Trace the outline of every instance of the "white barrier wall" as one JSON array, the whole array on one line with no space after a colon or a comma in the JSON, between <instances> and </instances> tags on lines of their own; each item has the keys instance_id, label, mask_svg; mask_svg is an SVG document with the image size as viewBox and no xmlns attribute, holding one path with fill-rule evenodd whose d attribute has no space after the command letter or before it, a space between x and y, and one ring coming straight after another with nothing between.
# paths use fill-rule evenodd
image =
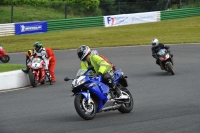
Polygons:
<instances>
[{"instance_id":1,"label":"white barrier wall","mask_svg":"<svg viewBox=\"0 0 200 133\"><path fill-rule=\"evenodd\" d=\"M15 35L15 27L14 23L9 23L7 24L0 24L0 36L8 36Z\"/></svg>"},{"instance_id":2,"label":"white barrier wall","mask_svg":"<svg viewBox=\"0 0 200 133\"><path fill-rule=\"evenodd\" d=\"M112 15L108 16L104 16L104 26L107 27L123 25L135 24L144 23L155 22L160 21L160 11L156 11L154 12L148 12L140 13L128 14Z\"/></svg>"},{"instance_id":3,"label":"white barrier wall","mask_svg":"<svg viewBox=\"0 0 200 133\"><path fill-rule=\"evenodd\" d=\"M29 76L21 71L22 70L15 70L17 71L13 71L0 73L0 90L3 90L16 88L28 86L30 86L30 83Z\"/></svg>"}]
</instances>

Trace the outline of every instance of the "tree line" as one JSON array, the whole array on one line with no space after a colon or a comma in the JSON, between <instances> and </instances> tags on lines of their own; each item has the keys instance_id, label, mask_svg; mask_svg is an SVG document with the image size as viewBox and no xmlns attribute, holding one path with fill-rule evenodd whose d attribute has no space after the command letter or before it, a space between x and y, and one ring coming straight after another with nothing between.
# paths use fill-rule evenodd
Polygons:
<instances>
[{"instance_id":1,"label":"tree line","mask_svg":"<svg viewBox=\"0 0 200 133\"><path fill-rule=\"evenodd\" d=\"M152 11L157 11L166 10L166 8L170 8L174 5L176 4L180 6L180 2L183 3L195 3L200 2L200 0L0 0L0 5L12 5L16 6L25 5L29 5L37 7L38 6L48 8L52 8L59 11L70 14L84 16L95 16L120 14L129 13L147 12Z\"/></svg>"}]
</instances>

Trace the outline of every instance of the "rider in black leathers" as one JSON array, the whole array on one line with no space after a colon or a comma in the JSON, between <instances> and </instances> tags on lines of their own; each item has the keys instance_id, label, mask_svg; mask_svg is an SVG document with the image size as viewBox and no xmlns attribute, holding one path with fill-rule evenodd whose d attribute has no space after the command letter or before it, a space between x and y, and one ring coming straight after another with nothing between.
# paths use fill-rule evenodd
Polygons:
<instances>
[{"instance_id":1,"label":"rider in black leathers","mask_svg":"<svg viewBox=\"0 0 200 133\"><path fill-rule=\"evenodd\" d=\"M155 37L152 41L152 46L151 51L152 49L152 55L156 60L156 64L160 66L163 71L163 67L161 66L160 65L159 60L157 54L157 52L161 49L166 49L169 53L171 56L172 62L174 65L173 60L173 55L169 52L171 52L170 49L170 47L169 46L165 46L164 44L158 42L160 41L156 38Z\"/></svg>"}]
</instances>

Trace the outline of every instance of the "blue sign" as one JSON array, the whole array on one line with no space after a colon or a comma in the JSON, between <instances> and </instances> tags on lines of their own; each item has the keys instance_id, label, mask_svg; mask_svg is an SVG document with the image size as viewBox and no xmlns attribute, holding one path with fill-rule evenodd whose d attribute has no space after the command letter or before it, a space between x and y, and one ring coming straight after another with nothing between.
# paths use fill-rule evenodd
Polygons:
<instances>
[{"instance_id":1,"label":"blue sign","mask_svg":"<svg viewBox=\"0 0 200 133\"><path fill-rule=\"evenodd\" d=\"M29 22L19 23L15 23L15 34L18 35L25 34L29 34L40 33L47 32L47 22L45 21L41 21L37 22Z\"/></svg>"}]
</instances>

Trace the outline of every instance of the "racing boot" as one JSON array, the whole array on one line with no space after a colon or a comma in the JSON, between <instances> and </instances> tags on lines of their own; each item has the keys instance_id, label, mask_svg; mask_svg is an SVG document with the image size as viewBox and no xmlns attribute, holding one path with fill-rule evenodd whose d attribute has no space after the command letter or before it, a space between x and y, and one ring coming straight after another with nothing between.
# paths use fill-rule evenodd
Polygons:
<instances>
[{"instance_id":1,"label":"racing boot","mask_svg":"<svg viewBox=\"0 0 200 133\"><path fill-rule=\"evenodd\" d=\"M25 69L22 69L23 72L27 74L29 73L30 68L26 67Z\"/></svg>"},{"instance_id":2,"label":"racing boot","mask_svg":"<svg viewBox=\"0 0 200 133\"><path fill-rule=\"evenodd\" d=\"M161 64L160 66L161 70L164 70L163 66Z\"/></svg>"},{"instance_id":3,"label":"racing boot","mask_svg":"<svg viewBox=\"0 0 200 133\"><path fill-rule=\"evenodd\" d=\"M158 64L160 66L161 70L164 70L164 68L161 62Z\"/></svg>"},{"instance_id":4,"label":"racing boot","mask_svg":"<svg viewBox=\"0 0 200 133\"><path fill-rule=\"evenodd\" d=\"M117 96L118 97L114 99L117 100L127 100L129 97L128 96L123 94L121 90L116 86L114 88Z\"/></svg>"},{"instance_id":5,"label":"racing boot","mask_svg":"<svg viewBox=\"0 0 200 133\"><path fill-rule=\"evenodd\" d=\"M52 85L51 74L50 76L49 70L45 70L47 76L49 80L45 82L49 82L50 84L51 85Z\"/></svg>"},{"instance_id":6,"label":"racing boot","mask_svg":"<svg viewBox=\"0 0 200 133\"><path fill-rule=\"evenodd\" d=\"M174 62L173 55L171 55L171 59L173 66L174 64Z\"/></svg>"}]
</instances>

